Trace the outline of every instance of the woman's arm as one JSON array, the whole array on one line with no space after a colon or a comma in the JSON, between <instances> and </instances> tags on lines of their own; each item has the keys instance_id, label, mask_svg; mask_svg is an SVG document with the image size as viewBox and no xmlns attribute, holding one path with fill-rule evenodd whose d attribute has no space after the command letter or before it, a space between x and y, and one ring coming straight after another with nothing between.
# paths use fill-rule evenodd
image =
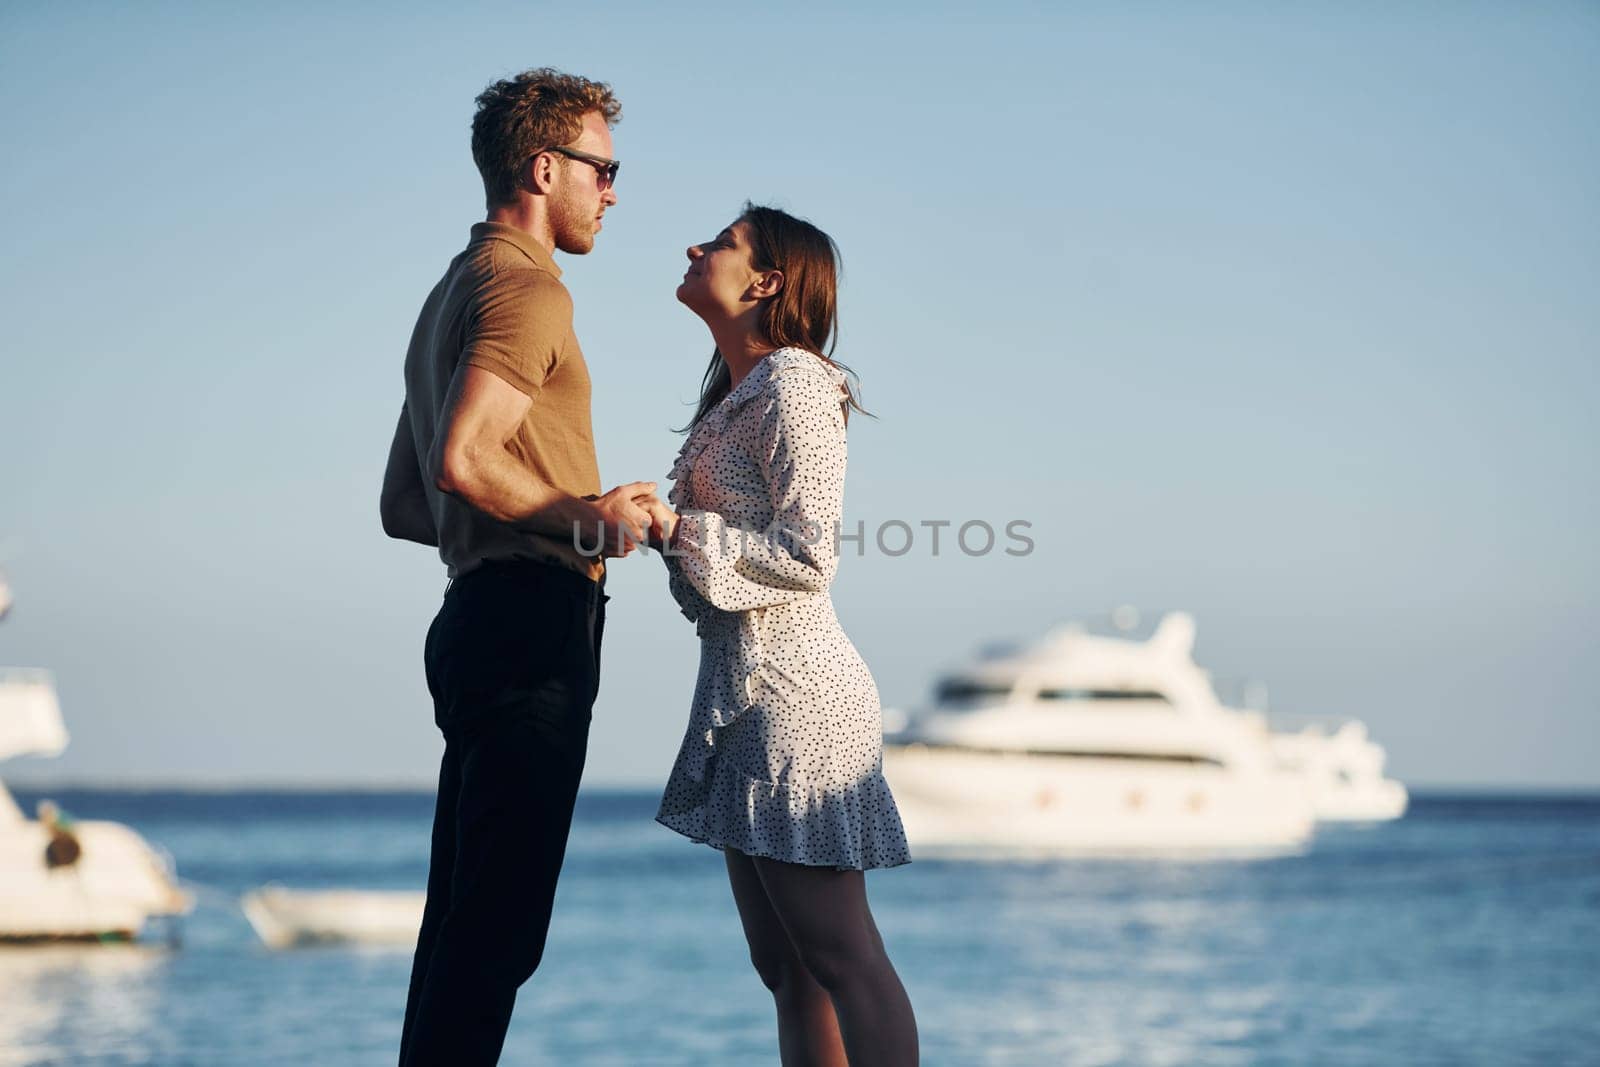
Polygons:
<instances>
[{"instance_id":1,"label":"woman's arm","mask_svg":"<svg viewBox=\"0 0 1600 1067\"><path fill-rule=\"evenodd\" d=\"M841 519L846 461L846 440L839 388L830 377L804 369L777 374L770 383L757 441L757 457L770 499L773 521L767 530L744 531L714 512L685 510L680 515L668 549L684 576L707 601L720 610L736 612L776 605L826 591L837 569L836 537Z\"/></svg>"}]
</instances>

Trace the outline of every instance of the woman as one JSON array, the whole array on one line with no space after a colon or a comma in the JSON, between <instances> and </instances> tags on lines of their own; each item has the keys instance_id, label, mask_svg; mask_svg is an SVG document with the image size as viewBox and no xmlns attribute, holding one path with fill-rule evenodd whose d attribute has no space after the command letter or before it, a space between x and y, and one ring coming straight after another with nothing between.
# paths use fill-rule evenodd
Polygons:
<instances>
[{"instance_id":1,"label":"woman","mask_svg":"<svg viewBox=\"0 0 1600 1067\"><path fill-rule=\"evenodd\" d=\"M826 233L782 211L747 204L742 216L709 243L693 246L677 298L705 321L716 345L690 432L671 474L675 486L654 517L673 594L701 638L701 660L691 720L656 819L672 829L722 850L754 965L776 1001L783 1064L914 1064L918 1054L914 1014L869 912L863 871L910 861L900 818L881 772L881 716L873 678L837 621L827 592L837 565L849 408L860 410L841 370L825 354L835 338L836 249Z\"/></svg>"}]
</instances>

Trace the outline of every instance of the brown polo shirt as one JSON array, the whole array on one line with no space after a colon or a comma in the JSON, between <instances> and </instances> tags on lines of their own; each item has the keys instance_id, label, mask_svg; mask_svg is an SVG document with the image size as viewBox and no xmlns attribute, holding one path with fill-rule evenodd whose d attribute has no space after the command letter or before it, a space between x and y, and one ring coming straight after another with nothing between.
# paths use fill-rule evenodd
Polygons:
<instances>
[{"instance_id":1,"label":"brown polo shirt","mask_svg":"<svg viewBox=\"0 0 1600 1067\"><path fill-rule=\"evenodd\" d=\"M590 414L591 380L573 328L573 305L551 255L528 234L507 225L485 222L472 226L470 244L453 261L424 304L412 336L405 363L406 403L419 458L429 456L442 420L444 403L452 378L463 363L489 371L531 398L530 411L505 447L514 458L540 480L577 497L601 492ZM571 531L543 533L518 530L486 515L424 480L424 488L439 536L440 555L453 579L490 559L530 559L559 564L597 581L604 571L600 558L584 556L574 546Z\"/></svg>"}]
</instances>

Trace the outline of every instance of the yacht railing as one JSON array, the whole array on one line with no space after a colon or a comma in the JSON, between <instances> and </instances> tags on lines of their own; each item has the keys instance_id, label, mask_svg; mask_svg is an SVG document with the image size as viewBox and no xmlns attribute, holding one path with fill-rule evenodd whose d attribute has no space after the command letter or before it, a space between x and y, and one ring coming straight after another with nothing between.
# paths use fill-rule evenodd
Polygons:
<instances>
[{"instance_id":1,"label":"yacht railing","mask_svg":"<svg viewBox=\"0 0 1600 1067\"><path fill-rule=\"evenodd\" d=\"M1321 715L1293 715L1273 714L1269 719L1275 732L1296 733L1306 729L1314 729L1323 731L1331 736L1350 722L1355 721L1353 717L1344 717Z\"/></svg>"}]
</instances>

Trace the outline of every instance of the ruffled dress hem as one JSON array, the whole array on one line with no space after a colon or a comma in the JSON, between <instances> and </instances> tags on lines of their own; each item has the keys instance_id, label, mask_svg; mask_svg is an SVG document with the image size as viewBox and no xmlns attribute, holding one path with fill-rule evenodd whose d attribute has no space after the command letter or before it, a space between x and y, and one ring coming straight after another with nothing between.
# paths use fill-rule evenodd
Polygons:
<instances>
[{"instance_id":1,"label":"ruffled dress hem","mask_svg":"<svg viewBox=\"0 0 1600 1067\"><path fill-rule=\"evenodd\" d=\"M880 772L873 772L849 792L818 793L810 790L793 790L725 768L713 766L710 785L700 802L668 809L664 803L655 818L662 825L690 839L721 850L732 849L743 854L807 866L849 870L885 869L910 863L911 859L887 783Z\"/></svg>"}]
</instances>

